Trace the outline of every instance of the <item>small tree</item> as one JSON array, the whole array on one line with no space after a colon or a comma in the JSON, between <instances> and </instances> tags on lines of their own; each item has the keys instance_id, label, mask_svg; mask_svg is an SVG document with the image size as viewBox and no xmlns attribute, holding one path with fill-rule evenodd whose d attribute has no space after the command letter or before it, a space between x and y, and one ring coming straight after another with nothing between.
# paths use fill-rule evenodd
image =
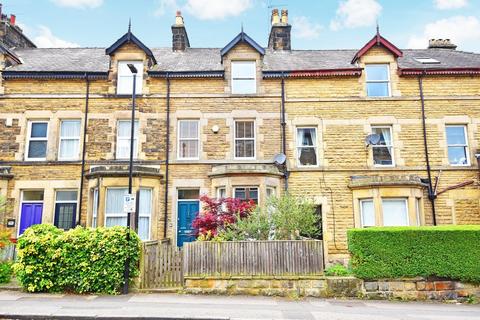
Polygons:
<instances>
[{"instance_id":1,"label":"small tree","mask_svg":"<svg viewBox=\"0 0 480 320\"><path fill-rule=\"evenodd\" d=\"M211 198L205 195L200 198L200 199L203 204L203 210L197 218L193 221L192 225L196 232L197 237L204 240L210 240L216 237L219 232L225 229L226 225L234 224L239 219L243 219L250 215L256 206L252 200L245 200L230 198L219 199Z\"/></svg>"}]
</instances>

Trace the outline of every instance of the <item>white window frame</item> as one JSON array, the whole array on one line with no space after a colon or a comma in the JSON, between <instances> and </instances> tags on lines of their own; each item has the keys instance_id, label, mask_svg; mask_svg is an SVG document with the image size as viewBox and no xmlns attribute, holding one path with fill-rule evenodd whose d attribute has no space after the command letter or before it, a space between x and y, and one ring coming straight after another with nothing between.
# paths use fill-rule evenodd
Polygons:
<instances>
[{"instance_id":1,"label":"white window frame","mask_svg":"<svg viewBox=\"0 0 480 320\"><path fill-rule=\"evenodd\" d=\"M139 188L139 196L141 190L149 190L150 192L150 202L151 200L150 207L150 213L148 214L141 214L139 208L138 209L138 217L149 218L148 231L148 235L147 239L142 239L142 241L147 241L151 240L151 236L152 234L151 230L152 226L152 212L154 207L153 202L154 204L154 195L153 188L144 187L140 187L142 188Z\"/></svg>"},{"instance_id":2,"label":"white window frame","mask_svg":"<svg viewBox=\"0 0 480 320\"><path fill-rule=\"evenodd\" d=\"M177 141L177 156L179 160L199 160L200 150L200 133L201 135L200 121L197 119L180 119L182 120L178 120L177 127L178 136ZM196 139L186 138L181 138L181 133L180 126L182 122L196 122L197 124L197 135ZM197 156L195 157L182 157L181 154L181 141L184 141L182 140L189 141L196 141L197 143Z\"/></svg>"},{"instance_id":3,"label":"white window frame","mask_svg":"<svg viewBox=\"0 0 480 320\"><path fill-rule=\"evenodd\" d=\"M226 187L227 186L218 186L220 187L216 187L216 198L219 199L223 198L227 198ZM225 195L224 197L221 196L222 192L221 190L223 190Z\"/></svg>"},{"instance_id":4,"label":"white window frame","mask_svg":"<svg viewBox=\"0 0 480 320\"><path fill-rule=\"evenodd\" d=\"M415 200L415 208L416 212L417 226L421 226L422 225L421 220L421 198L416 197Z\"/></svg>"},{"instance_id":5,"label":"white window frame","mask_svg":"<svg viewBox=\"0 0 480 320\"><path fill-rule=\"evenodd\" d=\"M233 149L234 159L237 160L254 160L256 159L257 151L257 143L256 138L257 140L256 124L256 120L251 120L247 119L241 120L243 119L236 119L234 122L234 137L233 135L234 141ZM253 157L237 157L236 150L236 142L239 141L248 141L252 140L252 138L237 138L236 135L237 130L236 127L237 122L253 122L253 143L254 143L253 150L254 154Z\"/></svg>"},{"instance_id":6,"label":"white window frame","mask_svg":"<svg viewBox=\"0 0 480 320\"><path fill-rule=\"evenodd\" d=\"M98 187L93 189L92 210L92 228L96 228L98 223L98 213L99 195L99 189Z\"/></svg>"},{"instance_id":7,"label":"white window frame","mask_svg":"<svg viewBox=\"0 0 480 320\"><path fill-rule=\"evenodd\" d=\"M54 208L54 219L55 221L56 209L57 204L66 203L75 203L76 205L76 207L75 214L78 215L78 206L79 194L79 190L77 189L55 189ZM67 191L67 192L71 191L75 191L77 194L77 198L74 200L57 200L58 191L59 192L64 192L62 191Z\"/></svg>"},{"instance_id":8,"label":"white window frame","mask_svg":"<svg viewBox=\"0 0 480 320\"><path fill-rule=\"evenodd\" d=\"M319 166L318 147L318 134L317 127L313 126L299 126L297 127L296 128L296 152L297 166L300 167L317 167ZM311 146L301 146L300 140L299 142L298 139L298 131L301 129L314 129L315 137L315 142L317 143ZM316 158L316 164L314 165L302 165L300 161L300 154L301 156L300 149L303 148L313 148L315 152Z\"/></svg>"},{"instance_id":9,"label":"white window frame","mask_svg":"<svg viewBox=\"0 0 480 320\"><path fill-rule=\"evenodd\" d=\"M120 157L119 154L119 140L126 140L130 142L130 129L128 137L120 137L119 134L119 126L120 122L127 122L131 125L131 120L128 120L122 119L117 121L116 150L116 151L115 155L116 159L122 160L129 159L129 154L125 157ZM134 151L133 155L133 159L138 159L139 151L139 146L138 144L139 140L140 128L140 124L139 120L135 119L134 123L138 124L137 125L137 131L134 130L134 145L133 147Z\"/></svg>"},{"instance_id":10,"label":"white window frame","mask_svg":"<svg viewBox=\"0 0 480 320\"><path fill-rule=\"evenodd\" d=\"M255 94L257 93L257 76L256 72L257 68L257 62L254 60L238 60L234 61L231 61L231 93L234 94L242 95ZM254 68L254 71L253 78L235 78L233 72L233 65L235 64L253 64ZM234 80L253 80L255 90L253 91L255 92L246 92L248 93L242 92L236 92L234 84Z\"/></svg>"},{"instance_id":11,"label":"white window frame","mask_svg":"<svg viewBox=\"0 0 480 320\"><path fill-rule=\"evenodd\" d=\"M406 213L406 218L407 223L406 226L411 226L411 223L409 215L409 198L405 197L383 197L380 199L381 203L381 208L382 222L382 226L385 226L384 218L384 214L383 201L402 201L405 203Z\"/></svg>"},{"instance_id":12,"label":"white window frame","mask_svg":"<svg viewBox=\"0 0 480 320\"><path fill-rule=\"evenodd\" d=\"M367 97L372 98L376 98L378 99L391 97L392 96L391 89L391 81L390 68L390 64L386 63L369 63L365 65L365 88ZM387 80L368 80L368 77L367 66L385 66L387 70ZM387 83L388 91L388 95L386 96L369 96L368 91L368 83L384 83L386 82Z\"/></svg>"},{"instance_id":13,"label":"white window frame","mask_svg":"<svg viewBox=\"0 0 480 320\"><path fill-rule=\"evenodd\" d=\"M461 124L446 124L445 127L445 138L447 149L447 156L448 162L450 166L459 167L471 166L470 165L470 151L468 138L468 134L467 125ZM465 144L457 144L449 145L448 142L447 127L463 127L465 140ZM452 164L448 158L448 151L450 147L465 147L466 159L467 160L466 164Z\"/></svg>"},{"instance_id":14,"label":"white window frame","mask_svg":"<svg viewBox=\"0 0 480 320\"><path fill-rule=\"evenodd\" d=\"M260 193L259 195L260 190L259 186L235 186L233 189L233 193L232 197L235 198L237 188L238 189L245 189L245 193L246 191L246 189L257 189L257 207L260 203ZM245 199L241 199L246 201L250 199L251 198L247 198ZM245 194L246 196L248 195L246 194ZM238 197L237 199L239 199Z\"/></svg>"},{"instance_id":15,"label":"white window frame","mask_svg":"<svg viewBox=\"0 0 480 320\"><path fill-rule=\"evenodd\" d=\"M62 119L60 122L59 130L59 134L58 155L58 160L64 161L73 160L79 160L80 156L80 148L81 150L80 142L81 130L82 128L81 119ZM64 158L61 157L61 150L62 140L78 140L78 146L77 155L71 158L66 157ZM75 122L73 121L78 121L80 125L80 129L78 137L62 137L62 129L61 131L62 126L61 126L63 122Z\"/></svg>"},{"instance_id":16,"label":"white window frame","mask_svg":"<svg viewBox=\"0 0 480 320\"><path fill-rule=\"evenodd\" d=\"M107 224L107 218L124 218L128 219L128 214L126 213L116 213L110 214L112 213L107 213L108 192L108 190L113 189L126 189L128 194L128 187L107 187L106 189L105 187L104 208L104 225L106 228Z\"/></svg>"},{"instance_id":17,"label":"white window frame","mask_svg":"<svg viewBox=\"0 0 480 320\"><path fill-rule=\"evenodd\" d=\"M365 198L359 200L360 221L360 224L362 228L375 227L377 219L376 220L377 214L375 208L375 203L374 198ZM373 226L367 226L364 224L363 205L364 202L372 202L373 208L374 220L375 222Z\"/></svg>"},{"instance_id":18,"label":"white window frame","mask_svg":"<svg viewBox=\"0 0 480 320\"><path fill-rule=\"evenodd\" d=\"M48 139L50 128L49 121L45 120L29 120L28 122L27 139L25 151L25 160L28 161L44 161L47 159L48 153ZM46 143L46 152L45 157L41 158L30 158L29 155L29 150L30 142L32 141L45 141ZM33 138L31 137L32 129L32 124L34 124L35 123L45 123L47 124L46 137L44 138L38 138L40 137Z\"/></svg>"},{"instance_id":19,"label":"white window frame","mask_svg":"<svg viewBox=\"0 0 480 320\"><path fill-rule=\"evenodd\" d=\"M396 163L395 162L395 152L393 130L393 126L389 125L372 125L371 127L371 131L373 134L374 129L389 129L391 138L391 145L372 145L372 161L375 167L395 167ZM375 164L374 154L373 149L376 148L385 148L388 147L391 149L392 164L388 164L382 165L384 164Z\"/></svg>"},{"instance_id":20,"label":"white window frame","mask_svg":"<svg viewBox=\"0 0 480 320\"><path fill-rule=\"evenodd\" d=\"M133 87L133 81L131 86L128 91L122 92L119 90L120 86L119 84L121 78L127 78L131 76L133 80L133 75L131 72L128 76L124 75L120 75L120 65L123 64L127 65L128 64L132 64L136 67L138 72L136 76L136 95L141 95L143 92L143 83L144 63L142 60L121 60L117 62L117 80L116 95L132 95ZM139 65L139 64L141 64L141 69Z\"/></svg>"}]
</instances>

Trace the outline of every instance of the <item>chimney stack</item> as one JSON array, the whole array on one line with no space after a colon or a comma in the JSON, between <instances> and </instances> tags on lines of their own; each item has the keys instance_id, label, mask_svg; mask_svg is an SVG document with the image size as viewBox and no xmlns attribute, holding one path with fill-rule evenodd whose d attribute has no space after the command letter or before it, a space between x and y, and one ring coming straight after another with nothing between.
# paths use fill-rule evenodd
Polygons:
<instances>
[{"instance_id":1,"label":"chimney stack","mask_svg":"<svg viewBox=\"0 0 480 320\"><path fill-rule=\"evenodd\" d=\"M288 10L284 9L281 10L281 16L280 18L278 9L273 9L272 12L271 22L272 24L268 45L269 48L275 50L291 50L291 25L288 24Z\"/></svg>"},{"instance_id":2,"label":"chimney stack","mask_svg":"<svg viewBox=\"0 0 480 320\"><path fill-rule=\"evenodd\" d=\"M190 47L189 41L186 29L184 24L184 20L181 11L177 11L176 14L175 23L172 27L172 50L175 51L185 51L185 49Z\"/></svg>"},{"instance_id":3,"label":"chimney stack","mask_svg":"<svg viewBox=\"0 0 480 320\"><path fill-rule=\"evenodd\" d=\"M6 14L2 4L0 2L0 41L4 44L9 48L36 48L35 44L24 34L22 29L16 24L16 14Z\"/></svg>"},{"instance_id":4,"label":"chimney stack","mask_svg":"<svg viewBox=\"0 0 480 320\"><path fill-rule=\"evenodd\" d=\"M450 39L430 39L428 48L431 49L445 49L456 50L457 46L456 45L452 43Z\"/></svg>"}]
</instances>

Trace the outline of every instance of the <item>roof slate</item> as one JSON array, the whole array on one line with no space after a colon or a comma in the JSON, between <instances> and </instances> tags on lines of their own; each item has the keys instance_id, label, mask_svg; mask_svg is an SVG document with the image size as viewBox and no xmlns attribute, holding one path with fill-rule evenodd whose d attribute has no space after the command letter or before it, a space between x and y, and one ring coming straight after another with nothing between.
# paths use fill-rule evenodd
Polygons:
<instances>
[{"instance_id":1,"label":"roof slate","mask_svg":"<svg viewBox=\"0 0 480 320\"><path fill-rule=\"evenodd\" d=\"M22 72L107 72L109 68L109 56L105 54L105 48L37 48L33 49L17 49L13 51L24 63L8 68L8 70ZM330 70L356 68L351 62L357 50L303 50L281 51L265 50L263 70L268 71ZM151 71L163 72L208 71L223 71L220 48L188 48L183 52L173 52L171 48L151 49L158 63L152 67ZM419 50L405 49L403 57L398 58L399 68L426 68L430 69L455 68L480 68L480 54L444 49L423 49ZM439 60L441 64L423 64L416 61L414 57L429 57Z\"/></svg>"}]
</instances>

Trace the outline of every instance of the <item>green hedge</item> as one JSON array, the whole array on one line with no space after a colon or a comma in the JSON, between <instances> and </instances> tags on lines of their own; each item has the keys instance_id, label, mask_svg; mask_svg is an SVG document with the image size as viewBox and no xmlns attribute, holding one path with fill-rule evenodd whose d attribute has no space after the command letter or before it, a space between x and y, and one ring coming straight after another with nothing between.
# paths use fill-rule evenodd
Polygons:
<instances>
[{"instance_id":1,"label":"green hedge","mask_svg":"<svg viewBox=\"0 0 480 320\"><path fill-rule=\"evenodd\" d=\"M130 259L130 281L138 275L138 266L140 251L140 241L135 232L131 232L130 240L128 244L126 239L127 229L123 227L99 228L94 229L79 227L65 232L51 225L36 225L26 230L18 240L17 247L18 252L17 261L14 267L18 279L23 288L30 292L65 292L88 293L103 293L114 294L119 293L123 285L124 265L128 251Z\"/></svg>"},{"instance_id":2,"label":"green hedge","mask_svg":"<svg viewBox=\"0 0 480 320\"><path fill-rule=\"evenodd\" d=\"M421 276L426 277L431 276L476 283L480 283L480 226L440 226L436 227L382 227L363 229L353 229L348 231L348 246L352 256L352 268L355 275L360 278L368 279L396 278Z\"/></svg>"}]
</instances>

